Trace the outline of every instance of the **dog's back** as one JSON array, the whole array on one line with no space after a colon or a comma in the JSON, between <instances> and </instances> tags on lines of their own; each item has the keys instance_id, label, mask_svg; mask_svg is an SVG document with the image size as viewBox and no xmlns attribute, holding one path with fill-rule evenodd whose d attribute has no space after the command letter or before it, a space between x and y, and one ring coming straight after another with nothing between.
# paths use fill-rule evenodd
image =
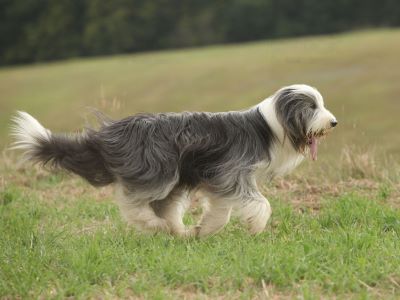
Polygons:
<instances>
[{"instance_id":1,"label":"dog's back","mask_svg":"<svg viewBox=\"0 0 400 300\"><path fill-rule=\"evenodd\" d=\"M90 129L83 133L74 135L60 134L53 134L27 113L21 112L14 119L13 133L17 141L14 147L25 150L28 158L34 161L64 169L79 175L95 186L107 185L118 180L130 191L143 190L175 184L193 187L202 182L212 184L212 180L228 170L238 170L242 165L242 171L268 156L268 149L273 140L273 136L258 110L253 109L243 112L209 113L193 113L189 112L179 113L139 114L115 121L106 120L97 131Z\"/></svg>"}]
</instances>

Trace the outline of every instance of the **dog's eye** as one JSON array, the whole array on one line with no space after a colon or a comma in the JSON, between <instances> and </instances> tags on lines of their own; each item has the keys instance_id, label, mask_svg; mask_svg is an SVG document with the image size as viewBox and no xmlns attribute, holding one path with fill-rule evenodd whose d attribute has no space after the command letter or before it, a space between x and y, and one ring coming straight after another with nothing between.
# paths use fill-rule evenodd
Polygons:
<instances>
[{"instance_id":1,"label":"dog's eye","mask_svg":"<svg viewBox=\"0 0 400 300\"><path fill-rule=\"evenodd\" d=\"M311 106L312 109L315 110L317 109L317 105L314 103L312 103Z\"/></svg>"}]
</instances>

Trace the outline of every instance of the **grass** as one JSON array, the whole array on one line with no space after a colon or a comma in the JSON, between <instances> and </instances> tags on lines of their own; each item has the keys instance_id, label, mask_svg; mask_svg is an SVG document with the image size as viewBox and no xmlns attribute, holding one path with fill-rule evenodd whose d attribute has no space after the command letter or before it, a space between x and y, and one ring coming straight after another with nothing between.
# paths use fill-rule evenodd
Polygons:
<instances>
[{"instance_id":1,"label":"grass","mask_svg":"<svg viewBox=\"0 0 400 300\"><path fill-rule=\"evenodd\" d=\"M110 200L109 190L95 191L79 180L67 177L63 174L53 175L29 170L16 174L14 178L25 183L8 184L1 194L0 217L0 294L4 297L38 298L137 297L158 299L211 297L242 298L264 297L265 293L281 298L300 296L309 299L323 297L378 298L382 297L395 299L400 291L400 211L387 200L391 189L375 190L376 194L367 196L348 191L337 197L328 196L318 201L318 213L304 203L296 208L277 194L270 200L275 212L265 233L255 237L251 236L235 221L220 234L205 240L190 239L184 240L161 234L153 236L140 235L129 228L121 221L118 210ZM72 188L74 193L63 193Z\"/></svg>"},{"instance_id":2,"label":"grass","mask_svg":"<svg viewBox=\"0 0 400 300\"><path fill-rule=\"evenodd\" d=\"M124 223L115 204L111 188L94 189L79 179L62 173L51 174L36 167L18 165L14 156L6 150L0 160L0 298L58 298L225 299L286 299L301 298L398 299L400 294L400 168L398 164L400 141L397 124L400 71L400 30L380 30L329 36L196 49L90 59L81 59L49 64L0 69L0 144L4 146L10 141L6 138L8 120L16 109L29 111L48 127L57 131L73 131L81 128L84 106L95 106L117 117L140 111L224 110L238 109L252 105L281 86L295 82L303 82L317 86L325 96L327 104L339 119L341 125L320 147L319 161L313 164L306 162L290 176L266 184L263 191L272 204L273 215L266 231L257 236L250 236L235 219L219 234L204 240L176 238L162 234L152 236L140 235ZM193 222L199 217L199 210L195 206L186 221Z\"/></svg>"}]
</instances>

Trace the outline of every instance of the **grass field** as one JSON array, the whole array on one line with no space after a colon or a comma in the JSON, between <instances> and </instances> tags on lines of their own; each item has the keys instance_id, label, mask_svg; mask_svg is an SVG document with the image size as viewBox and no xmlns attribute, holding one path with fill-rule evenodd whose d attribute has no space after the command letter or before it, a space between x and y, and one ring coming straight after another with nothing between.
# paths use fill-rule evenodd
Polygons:
<instances>
[{"instance_id":1,"label":"grass field","mask_svg":"<svg viewBox=\"0 0 400 300\"><path fill-rule=\"evenodd\" d=\"M334 112L340 123L340 128L326 144L323 157L337 157L337 153L345 144L376 145L392 154L400 152L400 136L397 131L398 123L400 80L400 30L384 30L380 31L356 33L333 36L253 43L234 46L218 46L199 49L88 59L78 59L64 62L24 67L0 69L0 144L7 144L7 123L16 109L29 111L47 126L56 130L77 130L83 126L83 118L87 113L86 107L90 106L102 109L116 117L124 116L139 111L172 111L195 110L215 111L241 109L256 104L282 86L295 83L306 83L318 87L324 96L328 107Z\"/></svg>"},{"instance_id":2,"label":"grass field","mask_svg":"<svg viewBox=\"0 0 400 300\"><path fill-rule=\"evenodd\" d=\"M42 121L44 125L56 131L75 131L84 126L87 106L98 107L116 118L139 111L226 110L239 109L255 104L283 85L300 82L314 85L320 89L329 108L339 119L339 127L321 146L318 163L307 162L290 176L266 184L264 190L273 208L273 215L266 231L258 236L250 236L235 220L220 234L204 240L175 238L166 235L142 236L124 224L112 199L112 188L94 189L81 180L63 173L52 174L37 167L18 165L15 153L4 151L0 163L0 298L115 298L170 299L290 299L297 298L400 299L400 140L398 125L400 83L400 30L380 30L328 36L164 52L90 59L80 59L50 64L0 69L0 143L2 147L9 143L7 123L15 110L26 110ZM198 218L199 210L195 206L186 221L191 224Z\"/></svg>"}]
</instances>

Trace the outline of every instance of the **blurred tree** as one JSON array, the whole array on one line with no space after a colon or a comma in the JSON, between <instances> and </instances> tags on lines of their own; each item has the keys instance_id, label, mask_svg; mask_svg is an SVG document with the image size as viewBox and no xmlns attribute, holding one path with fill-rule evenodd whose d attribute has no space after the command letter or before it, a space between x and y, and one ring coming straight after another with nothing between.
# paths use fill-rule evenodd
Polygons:
<instances>
[{"instance_id":1,"label":"blurred tree","mask_svg":"<svg viewBox=\"0 0 400 300\"><path fill-rule=\"evenodd\" d=\"M274 35L276 22L276 13L273 1L269 0L234 0L226 4L222 14L221 19L224 37L227 42L242 41L246 41L275 36Z\"/></svg>"},{"instance_id":2,"label":"blurred tree","mask_svg":"<svg viewBox=\"0 0 400 300\"><path fill-rule=\"evenodd\" d=\"M112 1L94 0L0 0L0 65L59 59L77 56L101 55L177 47L195 46L216 43L224 43L293 36L330 33L361 28L381 26L400 26L400 0L339 0L331 1L309 0L135 0L116 0Z\"/></svg>"},{"instance_id":3,"label":"blurred tree","mask_svg":"<svg viewBox=\"0 0 400 300\"><path fill-rule=\"evenodd\" d=\"M109 54L134 50L135 41L133 24L135 7L133 1L127 0L106 1L100 0L87 0L85 25L83 31L83 45L85 54Z\"/></svg>"},{"instance_id":4,"label":"blurred tree","mask_svg":"<svg viewBox=\"0 0 400 300\"><path fill-rule=\"evenodd\" d=\"M55 1L50 1L51 5L47 4L40 13L38 18L35 23L25 28L25 35L26 51L32 54L34 61L57 59L80 55L82 53L81 44L81 35L84 19L82 2L78 0L59 0Z\"/></svg>"}]
</instances>

